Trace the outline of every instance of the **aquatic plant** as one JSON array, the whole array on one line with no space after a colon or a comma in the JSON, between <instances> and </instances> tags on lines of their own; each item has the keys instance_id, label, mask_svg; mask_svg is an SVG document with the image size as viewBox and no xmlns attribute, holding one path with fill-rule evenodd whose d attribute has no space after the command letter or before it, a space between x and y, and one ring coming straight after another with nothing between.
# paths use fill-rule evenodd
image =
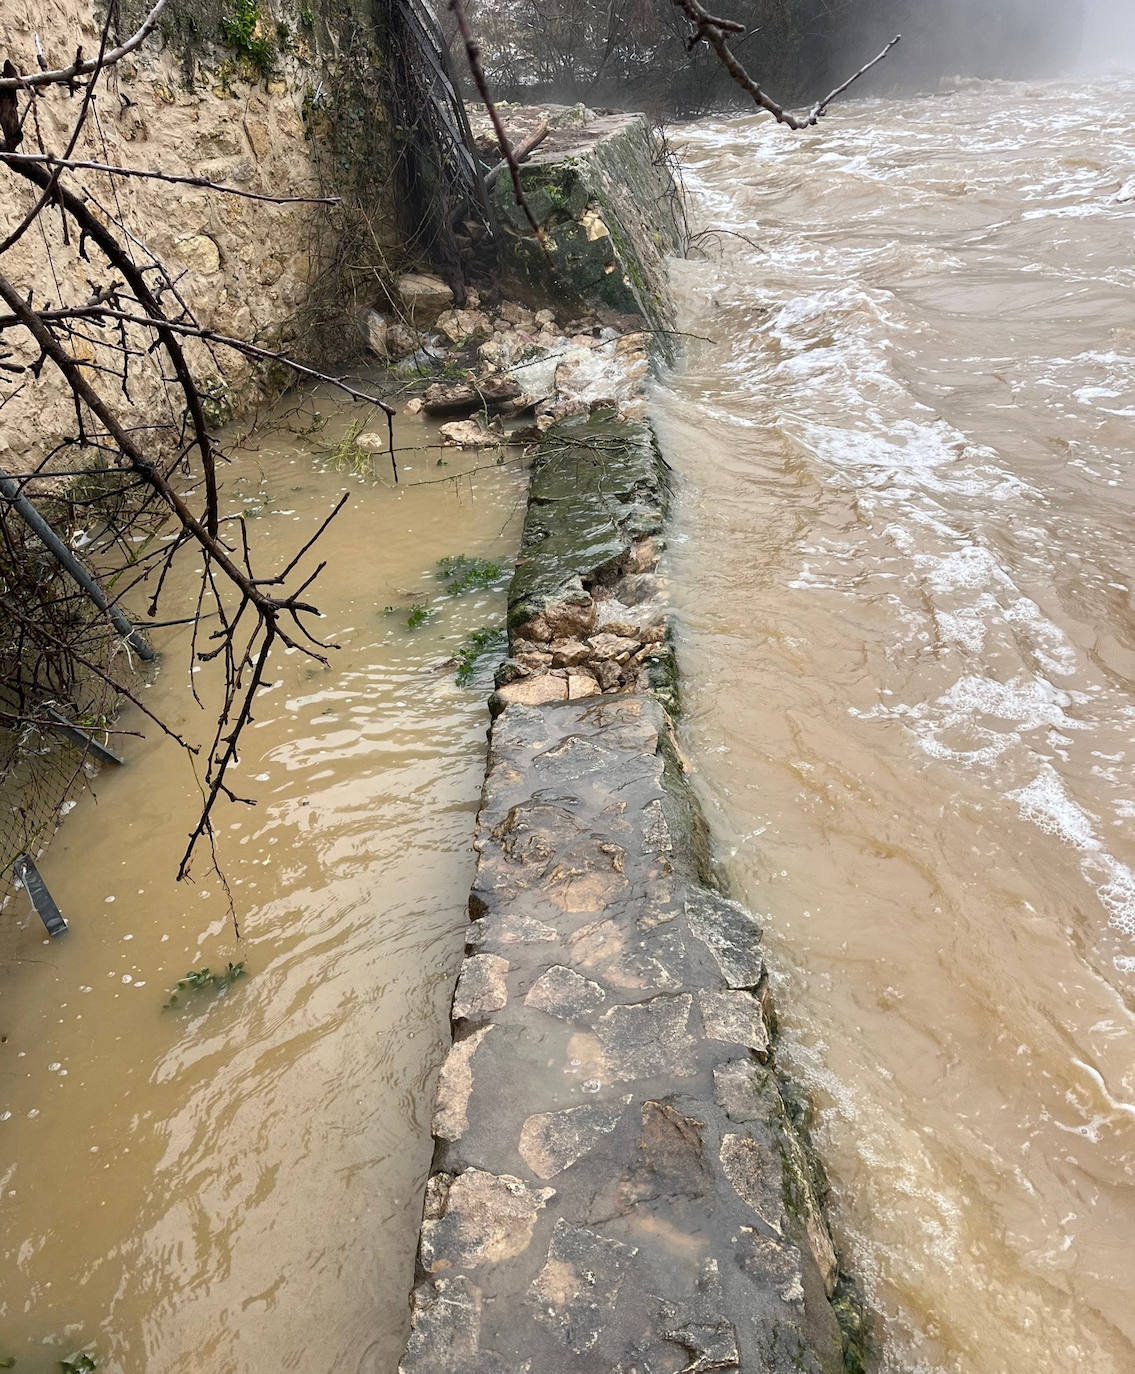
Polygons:
<instances>
[{"instance_id":1,"label":"aquatic plant","mask_svg":"<svg viewBox=\"0 0 1135 1374\"><path fill-rule=\"evenodd\" d=\"M408 629L412 630L417 628L428 621L434 613L430 607L424 603L417 603L410 608L406 618L406 624Z\"/></svg>"},{"instance_id":2,"label":"aquatic plant","mask_svg":"<svg viewBox=\"0 0 1135 1374\"><path fill-rule=\"evenodd\" d=\"M323 465L339 472L348 472L357 477L374 477L373 454L359 445L358 439L364 428L364 421L360 419L352 423L336 444L326 446L319 450L319 456Z\"/></svg>"},{"instance_id":3,"label":"aquatic plant","mask_svg":"<svg viewBox=\"0 0 1135 1374\"><path fill-rule=\"evenodd\" d=\"M60 1369L66 1374L90 1374L97 1369L97 1361L89 1354L82 1352L66 1360L59 1361ZM16 1363L13 1358L6 1367L11 1367Z\"/></svg>"},{"instance_id":4,"label":"aquatic plant","mask_svg":"<svg viewBox=\"0 0 1135 1374\"><path fill-rule=\"evenodd\" d=\"M468 634L463 641L455 656L457 665L455 679L458 685L464 687L472 684L478 663L491 652L503 652L507 645L507 631L502 627L483 627Z\"/></svg>"},{"instance_id":5,"label":"aquatic plant","mask_svg":"<svg viewBox=\"0 0 1135 1374\"><path fill-rule=\"evenodd\" d=\"M214 974L208 967L188 971L186 975L178 981L163 1009L169 1009L179 1004L179 993L211 988L222 994L236 981L246 975L244 960L234 963L230 961L225 972Z\"/></svg>"},{"instance_id":6,"label":"aquatic plant","mask_svg":"<svg viewBox=\"0 0 1135 1374\"><path fill-rule=\"evenodd\" d=\"M505 570L504 565L487 559L460 554L439 559L437 565L439 575L446 583L449 594L454 595L470 590L491 587L501 579Z\"/></svg>"}]
</instances>

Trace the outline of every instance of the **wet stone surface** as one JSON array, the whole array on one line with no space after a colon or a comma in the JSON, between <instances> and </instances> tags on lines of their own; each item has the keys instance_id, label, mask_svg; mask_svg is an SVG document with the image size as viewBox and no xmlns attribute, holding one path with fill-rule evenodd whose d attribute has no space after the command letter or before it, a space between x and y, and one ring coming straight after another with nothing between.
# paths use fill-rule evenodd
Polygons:
<instances>
[{"instance_id":1,"label":"wet stone surface","mask_svg":"<svg viewBox=\"0 0 1135 1374\"><path fill-rule=\"evenodd\" d=\"M821 1206L819 1177L785 1102L774 1062L774 1029L758 920L712 887L702 818L682 773L668 709L676 704L676 678L658 569L668 496L667 471L648 425L597 414L567 418L547 431L536 458L521 552L509 597L510 658L497 678L488 766L475 842L478 856L466 950L452 1005L455 1042L441 1071L434 1121L434 1172L428 1184L404 1374L560 1374L684 1374L733 1369L765 1374L832 1374L845 1368L843 1339L831 1301L839 1273Z\"/></svg>"},{"instance_id":2,"label":"wet stone surface","mask_svg":"<svg viewBox=\"0 0 1135 1374\"><path fill-rule=\"evenodd\" d=\"M840 1334L827 1297L832 1255L807 1162L781 1098L760 998L759 926L747 911L700 884L663 751L671 722L651 696L623 694L574 703L508 707L495 722L476 845L479 853L468 954L455 997L456 1042L442 1073L436 1121L435 1175L430 1180L404 1374L477 1374L488 1370L615 1371L666 1374L699 1370L835 1371L843 1367Z\"/></svg>"}]
</instances>

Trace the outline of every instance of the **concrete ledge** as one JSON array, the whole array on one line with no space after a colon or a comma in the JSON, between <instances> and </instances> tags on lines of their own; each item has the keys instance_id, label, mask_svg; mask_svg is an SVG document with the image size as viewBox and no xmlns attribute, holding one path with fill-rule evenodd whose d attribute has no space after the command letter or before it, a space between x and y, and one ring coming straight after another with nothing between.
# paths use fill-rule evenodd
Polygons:
<instances>
[{"instance_id":1,"label":"concrete ledge","mask_svg":"<svg viewBox=\"0 0 1135 1374\"><path fill-rule=\"evenodd\" d=\"M552 1374L568 1370L656 1374L725 1369L834 1373L856 1363L831 1304L839 1278L816 1169L783 1098L774 1060L774 1024L756 918L712 886L702 819L681 770L667 706L671 671L656 694L650 680L664 658L666 608L657 575L667 497L666 470L648 426L593 415L556 425L541 443L509 613L513 656L502 673L475 844L479 854L466 956L453 1000L454 1045L441 1072L410 1338L402 1374ZM612 638L626 644L625 658L609 658Z\"/></svg>"}]
</instances>

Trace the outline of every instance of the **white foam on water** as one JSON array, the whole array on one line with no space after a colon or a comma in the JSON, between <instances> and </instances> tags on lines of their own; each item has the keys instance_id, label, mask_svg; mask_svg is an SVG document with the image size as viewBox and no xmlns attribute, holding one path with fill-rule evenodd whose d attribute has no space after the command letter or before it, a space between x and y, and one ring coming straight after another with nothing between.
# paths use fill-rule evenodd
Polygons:
<instances>
[{"instance_id":1,"label":"white foam on water","mask_svg":"<svg viewBox=\"0 0 1135 1374\"><path fill-rule=\"evenodd\" d=\"M1111 928L1127 936L1135 936L1135 872L1107 851L1098 833L1098 822L1071 798L1057 772L1051 765L1045 764L1033 780L1021 788L1006 793L1008 799L1015 801L1023 817L1047 833L1081 852L1081 870L1107 914ZM1114 962L1121 967L1122 956Z\"/></svg>"},{"instance_id":2,"label":"white foam on water","mask_svg":"<svg viewBox=\"0 0 1135 1374\"><path fill-rule=\"evenodd\" d=\"M1059 776L1051 765L1044 765L1036 777L1023 787L1006 793L1007 798L1016 802L1022 815L1045 832L1081 850L1098 850L1102 847L1095 831L1095 824L1087 812L1069 797Z\"/></svg>"}]
</instances>

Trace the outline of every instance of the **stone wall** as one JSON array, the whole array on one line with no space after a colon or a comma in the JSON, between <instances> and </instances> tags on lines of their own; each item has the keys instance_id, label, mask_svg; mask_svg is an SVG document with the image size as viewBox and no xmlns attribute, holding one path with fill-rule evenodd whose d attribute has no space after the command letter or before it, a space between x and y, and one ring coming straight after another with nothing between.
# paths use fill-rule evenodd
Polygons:
<instances>
[{"instance_id":1,"label":"stone wall","mask_svg":"<svg viewBox=\"0 0 1135 1374\"><path fill-rule=\"evenodd\" d=\"M775 1023L757 918L723 892L715 878L704 821L684 775L675 730L679 683L662 575L671 474L642 411L642 372L615 406L596 400L548 427L536 447L525 525L508 608L510 656L497 675L487 774L474 842L478 856L465 952L452 1006L454 1042L440 1073L409 1339L400 1374L679 1374L732 1369L754 1374L828 1374L861 1369L861 1313L840 1267L824 1215L823 1181L776 1063ZM562 230L588 221L596 154L612 131L600 128L591 149L577 144L563 167L548 161L524 185L561 188L567 204L536 202L537 218ZM646 206L620 221L610 199L601 206L607 249L619 244L616 271L659 254ZM649 142L624 123L640 153L620 152L620 165L649 154ZM631 313L648 314L649 304L636 296Z\"/></svg>"},{"instance_id":2,"label":"stone wall","mask_svg":"<svg viewBox=\"0 0 1135 1374\"><path fill-rule=\"evenodd\" d=\"M358 75L378 53L376 37L352 19L353 54L331 0L279 0L243 8L238 0L170 0L159 31L102 78L74 158L201 177L265 195L303 197L341 193L358 171L350 162L368 152L367 177L375 195L368 218L370 262L380 265L399 241L393 206L382 199L386 112L376 91L361 88ZM310 353L304 310L312 305L312 287L329 270L344 226L343 211L305 204L280 205L183 186L82 171L67 180L129 229L137 262L152 256L169 266L200 324L223 333ZM21 70L35 70L37 34L50 66L65 66L80 43L88 55L97 52L102 17L84 0L7 0L0 12L0 59L10 55ZM0 262L0 270L37 300L80 304L89 294L88 278L105 276L93 250L91 265L64 238L58 214L48 214ZM0 465L22 469L75 430L74 405L49 367L0 413ZM20 151L64 150L80 99L58 86L44 89ZM215 357L192 341L186 347L198 378L215 393L220 412L246 388L251 369L239 356L220 350ZM165 417L167 402L160 369L152 364L132 384L133 424ZM17 223L39 193L30 183L0 167L0 236ZM226 20L257 15L250 37L226 41ZM77 351L93 364L109 360L96 343L78 339ZM341 310L335 329L341 342L349 336ZM134 9L120 27L125 37L138 20ZM115 387L92 370L91 376L111 396Z\"/></svg>"},{"instance_id":3,"label":"stone wall","mask_svg":"<svg viewBox=\"0 0 1135 1374\"><path fill-rule=\"evenodd\" d=\"M503 668L475 846L479 854L467 948L453 1003L455 1044L442 1070L434 1121L435 1161L427 1189L410 1339L402 1374L543 1374L568 1370L660 1374L709 1369L833 1374L845 1368L845 1337L837 1318L839 1266L823 1214L820 1178L785 1100L775 1064L773 1017L758 920L714 886L701 816L684 780L670 714L675 678L657 566L663 542L668 480L648 425L599 415L554 425L541 443L510 610L513 657Z\"/></svg>"},{"instance_id":4,"label":"stone wall","mask_svg":"<svg viewBox=\"0 0 1135 1374\"><path fill-rule=\"evenodd\" d=\"M543 247L533 238L525 210L517 203L510 177L501 175L493 191L500 222L499 263L501 277L510 293L535 304L553 300L568 310L590 308L642 316L654 331L667 331L673 324L666 282L667 259L686 253L687 229L665 144L642 114L596 114L581 107L569 110L540 108L537 115L552 122L551 132L519 170L525 199L544 236ZM505 112L510 124L532 126L522 107Z\"/></svg>"}]
</instances>

